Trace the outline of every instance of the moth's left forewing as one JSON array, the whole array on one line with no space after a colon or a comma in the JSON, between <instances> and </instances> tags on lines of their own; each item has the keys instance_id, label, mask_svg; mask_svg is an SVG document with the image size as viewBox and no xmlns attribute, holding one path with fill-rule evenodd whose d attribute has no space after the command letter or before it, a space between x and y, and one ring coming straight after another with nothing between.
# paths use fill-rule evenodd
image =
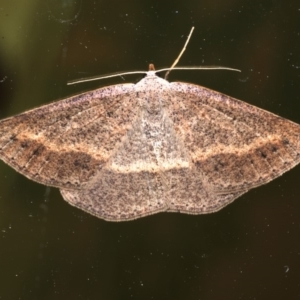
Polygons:
<instances>
[{"instance_id":1,"label":"moth's left forewing","mask_svg":"<svg viewBox=\"0 0 300 300\"><path fill-rule=\"evenodd\" d=\"M174 82L169 85L176 99L173 105L177 107L172 111L174 125L177 131L182 137L189 152L194 165L203 175L205 179L216 193L224 194L234 192L244 191L268 182L300 163L300 125L253 106L241 101L212 90L192 84ZM174 113L179 107L180 111Z\"/></svg>"},{"instance_id":2,"label":"moth's left forewing","mask_svg":"<svg viewBox=\"0 0 300 300\"><path fill-rule=\"evenodd\" d=\"M108 160L115 146L126 132L134 117L136 104L132 84L123 84L99 89L78 95L40 107L0 121L0 158L19 172L31 179L47 185L66 188L82 188L90 179Z\"/></svg>"}]
</instances>

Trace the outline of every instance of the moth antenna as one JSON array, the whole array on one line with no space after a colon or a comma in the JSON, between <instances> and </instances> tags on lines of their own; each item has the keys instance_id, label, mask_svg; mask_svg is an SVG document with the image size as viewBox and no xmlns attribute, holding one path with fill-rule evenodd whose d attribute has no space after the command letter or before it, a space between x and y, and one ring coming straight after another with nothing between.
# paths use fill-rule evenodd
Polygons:
<instances>
[{"instance_id":1,"label":"moth antenna","mask_svg":"<svg viewBox=\"0 0 300 300\"><path fill-rule=\"evenodd\" d=\"M194 67L181 67L165 68L157 70L156 71L157 73L160 72L175 70L226 70L240 72L242 71L238 69L221 66L196 66Z\"/></svg>"},{"instance_id":2,"label":"moth antenna","mask_svg":"<svg viewBox=\"0 0 300 300\"><path fill-rule=\"evenodd\" d=\"M176 66L179 60L183 54L186 49L186 47L189 41L194 30L194 27L192 27L185 43L183 47L183 48L178 56L175 60L173 64L171 66L168 72L166 73L165 78L167 81L167 78L172 69Z\"/></svg>"},{"instance_id":3,"label":"moth antenna","mask_svg":"<svg viewBox=\"0 0 300 300\"><path fill-rule=\"evenodd\" d=\"M175 60L171 67L158 70L155 72L159 72L166 71L165 77L166 81L169 74L172 70L200 70L198 69L207 70L225 70L236 71L241 72L241 71L237 69L219 66L187 67L175 67L186 49L188 43L194 30L194 27L192 27L185 43L179 55L178 56ZM129 72L125 72L114 74L97 77L84 78L82 79L69 81L66 85L72 85L80 83L94 81L99 80L127 75L138 74L144 74L147 72L143 71L131 71ZM149 71L155 71L154 64L149 64Z\"/></svg>"},{"instance_id":4,"label":"moth antenna","mask_svg":"<svg viewBox=\"0 0 300 300\"><path fill-rule=\"evenodd\" d=\"M126 75L137 74L144 74L147 72L143 71L129 71L131 72L126 72L109 75L108 75L97 77L86 78L77 80L73 80L68 82L67 85L71 85L80 83L93 81L110 78ZM150 66L149 67L150 69Z\"/></svg>"}]
</instances>

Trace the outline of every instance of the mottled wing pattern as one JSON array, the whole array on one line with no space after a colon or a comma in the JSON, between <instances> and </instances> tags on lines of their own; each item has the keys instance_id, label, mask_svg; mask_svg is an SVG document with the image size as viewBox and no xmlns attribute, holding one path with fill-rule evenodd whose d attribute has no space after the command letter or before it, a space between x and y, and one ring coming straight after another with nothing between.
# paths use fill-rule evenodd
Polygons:
<instances>
[{"instance_id":1,"label":"mottled wing pattern","mask_svg":"<svg viewBox=\"0 0 300 300\"><path fill-rule=\"evenodd\" d=\"M27 177L47 185L59 187L65 200L71 204L101 218L112 221L129 220L162 211L172 211L194 214L203 214L219 210L250 189L266 183L279 176L300 162L300 125L248 104L217 92L195 85L183 83L170 83L156 76L154 72L148 72L146 77L135 85L130 84L110 86L76 96L0 121L0 158Z\"/></svg>"},{"instance_id":2,"label":"mottled wing pattern","mask_svg":"<svg viewBox=\"0 0 300 300\"><path fill-rule=\"evenodd\" d=\"M165 197L164 192L166 187L160 175L161 171L153 154L153 150L151 146L151 138L146 138L145 124L153 128L153 123L149 122L149 117L143 115L143 111L140 107L138 117L132 122L132 126L124 136L121 143L116 146L109 160L103 169L97 171L94 178L89 184L88 189L74 190L60 189L65 200L71 204L88 212L98 217L111 221L119 221L135 219L147 215L166 210Z\"/></svg>"},{"instance_id":3,"label":"mottled wing pattern","mask_svg":"<svg viewBox=\"0 0 300 300\"><path fill-rule=\"evenodd\" d=\"M185 189L181 188L183 195L174 199L169 209L173 211L177 210L191 213L204 213L218 210L223 207L248 190L268 182L279 176L299 163L300 159L300 126L290 121L266 111L225 95L200 86L183 83L175 82L169 84L174 100L170 107L170 117L173 121L176 132L181 138L190 155L193 167L182 171L187 174L181 178L186 178Z\"/></svg>"},{"instance_id":4,"label":"mottled wing pattern","mask_svg":"<svg viewBox=\"0 0 300 300\"><path fill-rule=\"evenodd\" d=\"M169 84L165 81L160 81L154 76L155 82L146 87L145 91L141 91L139 85L136 86L136 93L140 101L139 114L122 140L121 144L117 145L109 160L103 169L99 170L89 185L88 189L75 190L61 189L62 196L71 204L101 218L112 221L118 221L129 220L167 210L169 209L167 196L170 188L169 179L165 176L164 169L171 169L178 164L186 165L188 153L183 152L181 142L177 137L174 130L173 124L168 117L168 112L165 106L166 91L162 90Z\"/></svg>"},{"instance_id":5,"label":"mottled wing pattern","mask_svg":"<svg viewBox=\"0 0 300 300\"><path fill-rule=\"evenodd\" d=\"M110 86L72 97L47 105L29 111L0 121L0 158L19 172L31 179L44 184L61 188L72 188L79 189L84 188L94 175L107 161L116 145L120 142L122 138L127 131L136 115L138 105L134 102L136 98L132 94L134 84L122 84L115 86Z\"/></svg>"}]
</instances>

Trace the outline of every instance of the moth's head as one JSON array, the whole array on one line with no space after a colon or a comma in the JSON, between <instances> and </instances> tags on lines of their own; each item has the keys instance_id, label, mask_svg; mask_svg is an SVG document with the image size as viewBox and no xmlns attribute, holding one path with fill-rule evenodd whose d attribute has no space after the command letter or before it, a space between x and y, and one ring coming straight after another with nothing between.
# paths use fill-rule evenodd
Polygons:
<instances>
[{"instance_id":1,"label":"moth's head","mask_svg":"<svg viewBox=\"0 0 300 300\"><path fill-rule=\"evenodd\" d=\"M150 91L150 90L155 92L160 93L167 89L169 89L169 82L164 79L157 76L156 71L152 70L149 70L149 71L145 73L145 77L136 84L136 90L142 92L146 91Z\"/></svg>"}]
</instances>

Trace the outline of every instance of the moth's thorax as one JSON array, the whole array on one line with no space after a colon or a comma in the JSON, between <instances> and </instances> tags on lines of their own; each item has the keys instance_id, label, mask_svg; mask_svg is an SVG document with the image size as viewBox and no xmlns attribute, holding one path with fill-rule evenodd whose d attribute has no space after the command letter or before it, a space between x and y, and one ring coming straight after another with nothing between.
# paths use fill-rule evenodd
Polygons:
<instances>
[{"instance_id":1,"label":"moth's thorax","mask_svg":"<svg viewBox=\"0 0 300 300\"><path fill-rule=\"evenodd\" d=\"M140 81L135 85L135 89L140 105L149 113L157 113L162 112L163 108L167 105L170 92L169 82L157 76L154 71L150 71L146 73L146 77Z\"/></svg>"}]
</instances>

